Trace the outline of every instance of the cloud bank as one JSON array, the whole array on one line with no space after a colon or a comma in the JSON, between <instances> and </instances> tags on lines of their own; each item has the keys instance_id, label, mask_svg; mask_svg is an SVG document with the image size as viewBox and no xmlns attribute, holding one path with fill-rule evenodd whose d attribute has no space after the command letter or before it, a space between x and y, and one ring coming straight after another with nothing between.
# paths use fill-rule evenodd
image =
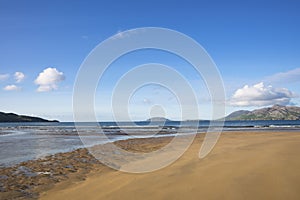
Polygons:
<instances>
[{"instance_id":1,"label":"cloud bank","mask_svg":"<svg viewBox=\"0 0 300 200\"><path fill-rule=\"evenodd\" d=\"M17 91L21 89L21 88L15 85L8 85L3 88L5 91Z\"/></svg>"},{"instance_id":2,"label":"cloud bank","mask_svg":"<svg viewBox=\"0 0 300 200\"><path fill-rule=\"evenodd\" d=\"M58 85L61 81L65 80L65 76L64 76L63 72L59 72L56 68L46 68L48 69L44 69L43 72L41 72L35 80L35 84L39 85L39 86L37 90L39 92L45 92L54 90L58 89Z\"/></svg>"},{"instance_id":3,"label":"cloud bank","mask_svg":"<svg viewBox=\"0 0 300 200\"><path fill-rule=\"evenodd\" d=\"M289 90L285 88L275 88L270 85L266 86L265 86L263 82L251 86L245 85L243 88L236 90L231 99L230 100L230 105L235 106L242 106L240 107L247 106L265 106L272 105L276 104L285 105L289 104L292 98L295 97L294 93Z\"/></svg>"},{"instance_id":4,"label":"cloud bank","mask_svg":"<svg viewBox=\"0 0 300 200\"><path fill-rule=\"evenodd\" d=\"M16 81L16 83L18 83L22 82L25 77L24 73L20 72L15 72L14 77Z\"/></svg>"}]
</instances>

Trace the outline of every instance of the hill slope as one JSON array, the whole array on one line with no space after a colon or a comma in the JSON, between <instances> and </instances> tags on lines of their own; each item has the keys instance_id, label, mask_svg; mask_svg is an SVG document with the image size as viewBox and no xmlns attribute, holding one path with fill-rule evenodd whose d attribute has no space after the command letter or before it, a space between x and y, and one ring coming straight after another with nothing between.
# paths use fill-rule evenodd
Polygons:
<instances>
[{"instance_id":1,"label":"hill slope","mask_svg":"<svg viewBox=\"0 0 300 200\"><path fill-rule=\"evenodd\" d=\"M234 112L229 115L224 119L229 120L300 120L300 107L293 106L289 106L273 105L275 106L259 109L258 109L251 111L247 111L243 110Z\"/></svg>"},{"instance_id":2,"label":"hill slope","mask_svg":"<svg viewBox=\"0 0 300 200\"><path fill-rule=\"evenodd\" d=\"M59 122L56 120L47 120L42 118L36 117L32 117L23 115L19 115L12 113L8 113L0 112L0 122Z\"/></svg>"}]
</instances>

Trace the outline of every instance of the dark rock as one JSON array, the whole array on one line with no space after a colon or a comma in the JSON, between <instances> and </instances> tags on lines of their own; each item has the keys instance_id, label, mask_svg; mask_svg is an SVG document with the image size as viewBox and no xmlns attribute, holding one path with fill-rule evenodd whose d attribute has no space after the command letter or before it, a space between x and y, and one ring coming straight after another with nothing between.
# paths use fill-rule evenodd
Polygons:
<instances>
[{"instance_id":1,"label":"dark rock","mask_svg":"<svg viewBox=\"0 0 300 200\"><path fill-rule=\"evenodd\" d=\"M25 166L21 166L17 168L17 170L12 174L15 175L25 175L27 177L34 177L38 175L38 174L34 172L29 168Z\"/></svg>"},{"instance_id":2,"label":"dark rock","mask_svg":"<svg viewBox=\"0 0 300 200\"><path fill-rule=\"evenodd\" d=\"M8 179L8 176L4 175L0 175L0 180L4 180Z\"/></svg>"},{"instance_id":3,"label":"dark rock","mask_svg":"<svg viewBox=\"0 0 300 200\"><path fill-rule=\"evenodd\" d=\"M6 192L7 191L5 187L6 186L1 186L0 184L0 192Z\"/></svg>"},{"instance_id":4,"label":"dark rock","mask_svg":"<svg viewBox=\"0 0 300 200\"><path fill-rule=\"evenodd\" d=\"M65 168L72 169L74 169L74 166L72 165L68 165L66 166L65 167Z\"/></svg>"}]
</instances>

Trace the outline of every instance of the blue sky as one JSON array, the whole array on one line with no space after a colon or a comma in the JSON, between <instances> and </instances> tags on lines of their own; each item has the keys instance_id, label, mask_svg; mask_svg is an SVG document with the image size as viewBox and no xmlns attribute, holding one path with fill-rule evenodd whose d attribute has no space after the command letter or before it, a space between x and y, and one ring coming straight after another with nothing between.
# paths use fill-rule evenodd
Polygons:
<instances>
[{"instance_id":1,"label":"blue sky","mask_svg":"<svg viewBox=\"0 0 300 200\"><path fill-rule=\"evenodd\" d=\"M300 16L299 12L300 2L295 0L275 1L125 1L27 1L0 0L0 106L1 111L32 115L58 119L64 121L72 121L72 91L77 72L84 59L94 47L107 38L121 31L142 27L162 27L172 29L183 33L191 37L204 47L216 64L222 76L226 92L227 113L241 109L252 109L271 105L275 103L300 105L299 97L300 91L299 85L300 79ZM114 84L123 73L137 65L150 62L160 62L172 66L185 75L199 95L201 112L199 118L210 118L210 107L206 100L208 96L203 80L194 73L190 66L171 55L155 51L143 51L119 60L111 69L100 85L96 98L96 110L99 120L112 120L112 116L108 97ZM178 107L175 102L168 102L169 91L161 89L159 96L155 85L143 88L132 97L130 107L134 119L143 119L149 117L149 108L156 104L164 105L169 118L176 119ZM15 76L15 72L23 72L24 78ZM50 78L50 82L44 82L46 78Z\"/></svg>"}]
</instances>

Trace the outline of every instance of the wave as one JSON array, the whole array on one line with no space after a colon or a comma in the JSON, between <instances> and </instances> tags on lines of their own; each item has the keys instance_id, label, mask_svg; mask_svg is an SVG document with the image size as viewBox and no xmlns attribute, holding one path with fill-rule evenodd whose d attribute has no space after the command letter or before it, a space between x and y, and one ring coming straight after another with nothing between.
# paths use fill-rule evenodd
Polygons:
<instances>
[{"instance_id":1,"label":"wave","mask_svg":"<svg viewBox=\"0 0 300 200\"><path fill-rule=\"evenodd\" d=\"M13 131L0 132L0 137L1 137L16 136L28 134L28 132L23 131L19 131L15 130Z\"/></svg>"},{"instance_id":2,"label":"wave","mask_svg":"<svg viewBox=\"0 0 300 200\"><path fill-rule=\"evenodd\" d=\"M279 125L273 124L275 125L269 125L269 127L274 128L300 128L300 125Z\"/></svg>"}]
</instances>

